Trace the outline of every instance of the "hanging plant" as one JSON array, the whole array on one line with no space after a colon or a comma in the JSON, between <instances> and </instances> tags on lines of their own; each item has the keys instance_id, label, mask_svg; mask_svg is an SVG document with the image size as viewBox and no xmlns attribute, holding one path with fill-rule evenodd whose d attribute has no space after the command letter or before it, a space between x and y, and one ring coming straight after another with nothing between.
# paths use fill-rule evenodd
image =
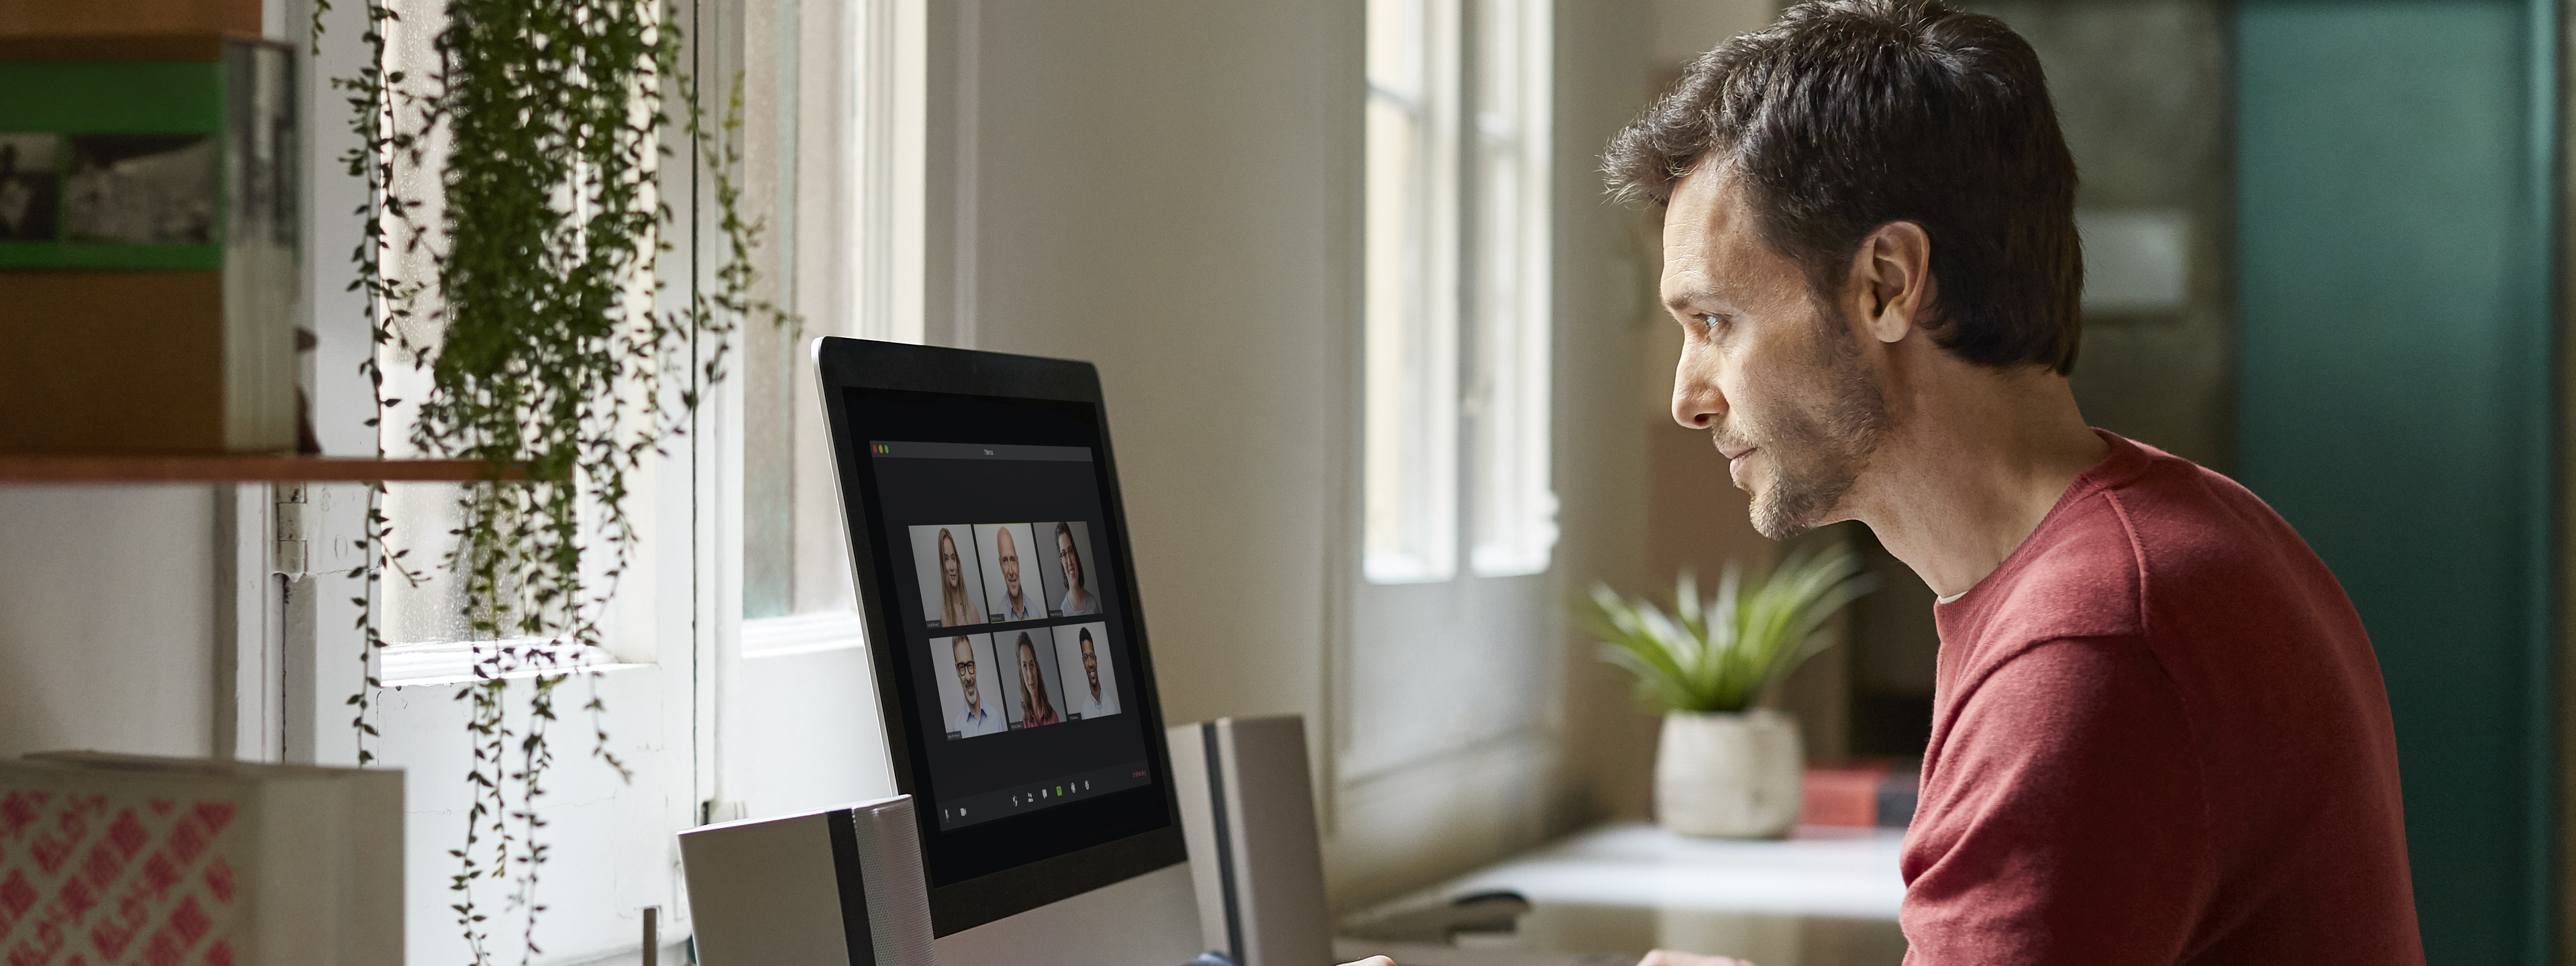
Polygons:
<instances>
[{"instance_id":1,"label":"hanging plant","mask_svg":"<svg viewBox=\"0 0 2576 966\"><path fill-rule=\"evenodd\" d=\"M489 479L462 487L455 547L436 566L461 584L464 622L475 645L474 679L456 697L470 705L472 803L452 885L459 925L478 965L495 960L478 884L508 880L507 906L526 915L521 960L537 954L538 877L547 856L540 813L560 686L580 669L558 655L588 653L602 643L599 620L627 564L637 534L626 510L630 475L686 428L705 387L721 379L728 335L745 316L789 317L749 297L755 226L743 219L731 173L738 165L739 78L721 126L708 128L676 19L653 0L447 0L427 77L386 69L387 29L401 18L393 0L368 0L368 67L333 83L349 93L362 146L346 156L350 172L372 186L355 259L377 349L429 373L408 439L423 454L483 461ZM710 288L673 299L659 270L674 219L658 188L673 134L709 169L726 252ZM394 530L377 487L365 539L364 660L385 645L373 607L381 579L422 582L426 569L391 547ZM626 777L601 722L604 707L595 690L581 708L592 716L592 756ZM443 203L432 207L400 191L397 167L435 172ZM353 697L362 764L371 761L373 660L363 690ZM403 280L387 270L394 250L425 253L431 277ZM361 365L385 412L384 373L373 357ZM510 680L522 680L523 720L509 714Z\"/></svg>"}]
</instances>

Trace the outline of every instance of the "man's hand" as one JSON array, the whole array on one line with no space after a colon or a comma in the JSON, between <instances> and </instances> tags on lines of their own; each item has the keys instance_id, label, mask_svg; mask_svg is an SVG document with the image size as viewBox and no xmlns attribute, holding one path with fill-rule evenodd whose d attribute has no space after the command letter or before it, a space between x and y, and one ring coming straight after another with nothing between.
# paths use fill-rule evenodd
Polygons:
<instances>
[{"instance_id":1,"label":"man's hand","mask_svg":"<svg viewBox=\"0 0 2576 966\"><path fill-rule=\"evenodd\" d=\"M1637 966L1753 966L1753 964L1738 959L1656 949L1640 960ZM1385 956L1373 956L1360 961L1345 964L1341 966L1398 966L1393 960Z\"/></svg>"}]
</instances>

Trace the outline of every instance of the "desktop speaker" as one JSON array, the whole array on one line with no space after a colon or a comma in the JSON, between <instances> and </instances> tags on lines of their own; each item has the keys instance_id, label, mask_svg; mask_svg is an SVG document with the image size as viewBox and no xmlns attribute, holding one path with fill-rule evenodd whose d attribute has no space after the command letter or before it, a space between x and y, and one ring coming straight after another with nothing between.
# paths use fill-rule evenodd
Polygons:
<instances>
[{"instance_id":1,"label":"desktop speaker","mask_svg":"<svg viewBox=\"0 0 2576 966\"><path fill-rule=\"evenodd\" d=\"M1178 800L1200 908L1200 921L1207 946L1243 966L1320 966L1334 962L1317 824L1300 716L1228 719L1169 728L1169 745Z\"/></svg>"},{"instance_id":2,"label":"desktop speaker","mask_svg":"<svg viewBox=\"0 0 2576 966\"><path fill-rule=\"evenodd\" d=\"M933 930L912 798L898 796L802 814L711 825L679 833L698 961L706 966L933 966Z\"/></svg>"}]
</instances>

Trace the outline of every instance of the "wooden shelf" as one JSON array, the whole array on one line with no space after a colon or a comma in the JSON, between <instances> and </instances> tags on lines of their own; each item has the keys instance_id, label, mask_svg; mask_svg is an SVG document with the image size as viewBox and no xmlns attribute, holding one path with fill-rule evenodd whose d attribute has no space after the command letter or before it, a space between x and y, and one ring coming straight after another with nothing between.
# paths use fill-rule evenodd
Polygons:
<instances>
[{"instance_id":1,"label":"wooden shelf","mask_svg":"<svg viewBox=\"0 0 2576 966\"><path fill-rule=\"evenodd\" d=\"M152 483L283 482L467 482L488 479L489 466L476 460L388 459L258 455L151 456L86 455L0 455L0 483ZM503 479L524 480L524 474L514 470L505 474Z\"/></svg>"}]
</instances>

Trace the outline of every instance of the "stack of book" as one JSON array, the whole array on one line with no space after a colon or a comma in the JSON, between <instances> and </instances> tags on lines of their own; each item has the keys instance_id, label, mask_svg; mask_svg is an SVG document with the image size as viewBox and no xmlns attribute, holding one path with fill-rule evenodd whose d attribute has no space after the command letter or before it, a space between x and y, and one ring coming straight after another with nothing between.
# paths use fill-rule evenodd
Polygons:
<instances>
[{"instance_id":1,"label":"stack of book","mask_svg":"<svg viewBox=\"0 0 2576 966\"><path fill-rule=\"evenodd\" d=\"M258 0L84 0L77 3L0 3L0 413L0 453L188 453L290 451L296 448L296 311L300 228L294 50L259 38Z\"/></svg>"},{"instance_id":2,"label":"stack of book","mask_svg":"<svg viewBox=\"0 0 2576 966\"><path fill-rule=\"evenodd\" d=\"M1799 825L1903 828L1909 825L1917 804L1919 773L1913 763L1900 763L1891 759L1859 759L1836 766L1806 769Z\"/></svg>"},{"instance_id":3,"label":"stack of book","mask_svg":"<svg viewBox=\"0 0 2576 966\"><path fill-rule=\"evenodd\" d=\"M0 764L0 963L106 966L368 966L400 962L403 954L403 796L401 772L57 752Z\"/></svg>"}]
</instances>

